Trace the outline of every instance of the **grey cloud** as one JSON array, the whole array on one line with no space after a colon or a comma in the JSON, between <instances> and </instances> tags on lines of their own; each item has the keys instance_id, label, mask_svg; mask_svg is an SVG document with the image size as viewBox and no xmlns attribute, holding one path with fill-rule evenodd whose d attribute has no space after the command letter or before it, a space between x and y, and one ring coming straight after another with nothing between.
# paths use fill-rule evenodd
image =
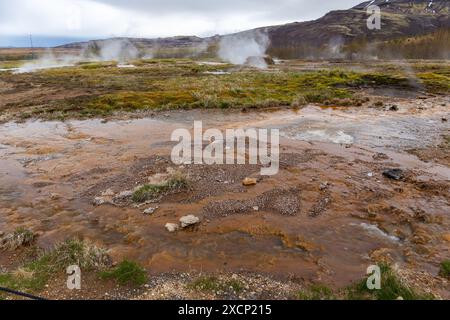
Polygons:
<instances>
[{"instance_id":1,"label":"grey cloud","mask_svg":"<svg viewBox=\"0 0 450 320\"><path fill-rule=\"evenodd\" d=\"M208 17L218 17L233 14L252 14L266 19L289 20L295 21L316 18L332 9L346 9L364 1L362 0L286 0L269 1L261 0L227 0L223 1L211 0L111 0L94 0L94 1L110 5L128 10L135 10L141 13L156 14L164 14L179 13L194 14Z\"/></svg>"}]
</instances>

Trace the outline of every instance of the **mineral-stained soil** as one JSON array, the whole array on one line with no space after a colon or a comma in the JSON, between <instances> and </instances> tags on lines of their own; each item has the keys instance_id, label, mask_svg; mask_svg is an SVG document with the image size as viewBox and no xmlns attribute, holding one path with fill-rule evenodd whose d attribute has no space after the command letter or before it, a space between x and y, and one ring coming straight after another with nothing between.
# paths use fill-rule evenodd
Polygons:
<instances>
[{"instance_id":1,"label":"mineral-stained soil","mask_svg":"<svg viewBox=\"0 0 450 320\"><path fill-rule=\"evenodd\" d=\"M289 298L306 283L326 283L329 287L342 288L363 277L369 264L385 261L396 264L411 278L427 279L418 284L445 298L450 298L448 283L438 276L440 263L450 257L449 233L450 227L450 169L448 165L448 148L442 138L448 133L448 125L442 118L448 117L448 96L423 99L390 97L401 110L395 111L367 108L322 108L310 106L303 109L240 113L235 111L177 111L160 113L151 118L105 122L98 120L51 122L30 121L19 124L10 122L0 126L0 230L6 233L21 227L29 229L38 235L36 245L46 249L67 238L81 238L108 249L113 260L132 259L142 264L152 276L149 285L138 289L124 289L107 282L91 286L97 279L92 275L85 275L91 279L77 298L127 298L146 299L169 298ZM192 119L203 120L204 128L257 127L279 128L282 134L279 174L273 176L260 176L260 165L174 165L170 159L172 130L193 127ZM183 285L199 272L229 278L238 277L248 287L241 296L194 294ZM148 203L138 204L119 194L158 179L163 179L172 172L182 173L189 182L188 188L162 193ZM53 278L42 295L54 298L75 298L65 289L65 276ZM172 233L165 229L165 223L177 223L180 217L193 214L201 219L198 225ZM20 253L0 253L0 270L12 270L20 266ZM403 178L398 181L385 177L382 172L396 168L403 170ZM243 186L242 180L248 177L257 178L256 186ZM142 212L149 207L158 207L153 214L146 215ZM440 151L436 158L425 150ZM93 205L96 198L105 199L100 205ZM282 292L279 297L272 292Z\"/></svg>"}]
</instances>

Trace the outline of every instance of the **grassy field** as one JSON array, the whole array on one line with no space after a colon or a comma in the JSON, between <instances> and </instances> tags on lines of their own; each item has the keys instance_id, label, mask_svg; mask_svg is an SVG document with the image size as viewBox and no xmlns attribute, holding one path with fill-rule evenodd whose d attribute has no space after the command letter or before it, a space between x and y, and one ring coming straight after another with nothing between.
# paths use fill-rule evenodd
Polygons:
<instances>
[{"instance_id":1,"label":"grassy field","mask_svg":"<svg viewBox=\"0 0 450 320\"><path fill-rule=\"evenodd\" d=\"M156 110L200 108L256 108L279 107L300 107L308 103L343 106L353 105L359 106L366 101L361 92L361 88L396 88L437 93L450 93L450 65L445 63L427 64L416 62L409 65L407 70L394 64L385 65L381 64L376 67L365 71L353 71L344 65L304 71L285 67L279 70L276 66L263 70L227 65L203 65L194 60L184 59L154 59L134 61L135 68L117 68L115 63L110 62L98 63L83 63L73 67L42 70L34 73L14 74L10 72L0 72L0 83L7 83L7 88L1 91L0 116L3 120L37 118L51 119L84 118L108 116L118 112L139 112L149 110ZM223 74L213 74L218 71L228 71Z\"/></svg>"}]
</instances>

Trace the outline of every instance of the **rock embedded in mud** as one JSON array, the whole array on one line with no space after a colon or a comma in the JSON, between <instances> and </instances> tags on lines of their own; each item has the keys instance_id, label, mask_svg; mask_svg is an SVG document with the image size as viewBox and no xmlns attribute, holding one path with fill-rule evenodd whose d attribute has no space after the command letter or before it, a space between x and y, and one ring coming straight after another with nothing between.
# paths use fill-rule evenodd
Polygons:
<instances>
[{"instance_id":1,"label":"rock embedded in mud","mask_svg":"<svg viewBox=\"0 0 450 320\"><path fill-rule=\"evenodd\" d=\"M127 199L128 198L132 197L133 193L133 191L127 190L125 191L123 191L119 193L119 194L114 197L114 200L118 201Z\"/></svg>"},{"instance_id":2,"label":"rock embedded in mud","mask_svg":"<svg viewBox=\"0 0 450 320\"><path fill-rule=\"evenodd\" d=\"M190 215L182 217L180 220L179 219L182 228L186 228L193 225L198 224L200 221L201 220L197 217L193 215Z\"/></svg>"},{"instance_id":3,"label":"rock embedded in mud","mask_svg":"<svg viewBox=\"0 0 450 320\"><path fill-rule=\"evenodd\" d=\"M151 207L147 209L142 212L146 215L150 215L154 213L159 207Z\"/></svg>"},{"instance_id":4,"label":"rock embedded in mud","mask_svg":"<svg viewBox=\"0 0 450 320\"><path fill-rule=\"evenodd\" d=\"M104 197L112 197L116 194L111 190L113 189L108 189L102 193L101 196Z\"/></svg>"},{"instance_id":5,"label":"rock embedded in mud","mask_svg":"<svg viewBox=\"0 0 450 320\"><path fill-rule=\"evenodd\" d=\"M377 153L373 155L373 159L376 160L388 160L389 158L390 157L383 153Z\"/></svg>"},{"instance_id":6,"label":"rock embedded in mud","mask_svg":"<svg viewBox=\"0 0 450 320\"><path fill-rule=\"evenodd\" d=\"M56 193L51 193L50 196L51 200L59 200L61 197L62 196Z\"/></svg>"},{"instance_id":7,"label":"rock embedded in mud","mask_svg":"<svg viewBox=\"0 0 450 320\"><path fill-rule=\"evenodd\" d=\"M93 204L96 206L100 206L104 204L106 203L104 202L106 202L104 198L100 197L96 197L95 199L94 197Z\"/></svg>"},{"instance_id":8,"label":"rock embedded in mud","mask_svg":"<svg viewBox=\"0 0 450 320\"><path fill-rule=\"evenodd\" d=\"M94 206L99 206L107 204L111 204L114 205L114 202L110 199L112 198L100 197L95 197L93 201Z\"/></svg>"},{"instance_id":9,"label":"rock embedded in mud","mask_svg":"<svg viewBox=\"0 0 450 320\"><path fill-rule=\"evenodd\" d=\"M171 233L172 233L178 230L179 229L179 225L177 224L171 223L167 223L165 226L166 229Z\"/></svg>"},{"instance_id":10,"label":"rock embedded in mud","mask_svg":"<svg viewBox=\"0 0 450 320\"><path fill-rule=\"evenodd\" d=\"M329 189L330 185L328 182L323 182L325 183L321 183L319 187L320 190L323 191Z\"/></svg>"},{"instance_id":11,"label":"rock embedded in mud","mask_svg":"<svg viewBox=\"0 0 450 320\"><path fill-rule=\"evenodd\" d=\"M383 176L390 179L399 181L403 179L404 178L404 174L403 170L399 169L388 169L383 172Z\"/></svg>"},{"instance_id":12,"label":"rock embedded in mud","mask_svg":"<svg viewBox=\"0 0 450 320\"><path fill-rule=\"evenodd\" d=\"M399 111L399 107L396 105L392 105L389 109L389 111Z\"/></svg>"},{"instance_id":13,"label":"rock embedded in mud","mask_svg":"<svg viewBox=\"0 0 450 320\"><path fill-rule=\"evenodd\" d=\"M243 185L246 186L253 186L257 184L257 179L253 178L247 178L249 177L245 178L242 182Z\"/></svg>"}]
</instances>

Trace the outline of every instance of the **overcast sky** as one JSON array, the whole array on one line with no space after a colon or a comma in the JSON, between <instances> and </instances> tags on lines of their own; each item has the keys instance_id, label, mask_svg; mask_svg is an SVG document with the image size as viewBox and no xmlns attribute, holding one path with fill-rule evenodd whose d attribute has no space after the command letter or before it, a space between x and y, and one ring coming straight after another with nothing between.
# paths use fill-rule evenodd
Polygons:
<instances>
[{"instance_id":1,"label":"overcast sky","mask_svg":"<svg viewBox=\"0 0 450 320\"><path fill-rule=\"evenodd\" d=\"M334 9L346 9L359 3L364 0L206 0L0 0L0 40L14 37L32 34L37 37L98 38L117 36L144 37L162 37L178 35L193 35L204 36L234 32L262 26L315 19Z\"/></svg>"}]
</instances>

